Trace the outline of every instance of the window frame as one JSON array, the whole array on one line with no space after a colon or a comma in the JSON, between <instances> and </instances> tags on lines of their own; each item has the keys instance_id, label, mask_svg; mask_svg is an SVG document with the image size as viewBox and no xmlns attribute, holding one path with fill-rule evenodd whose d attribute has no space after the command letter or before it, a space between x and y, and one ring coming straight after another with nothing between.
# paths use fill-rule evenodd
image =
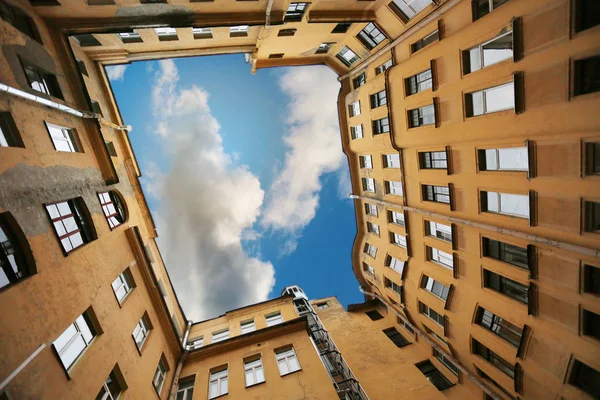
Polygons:
<instances>
[{"instance_id":1,"label":"window frame","mask_svg":"<svg viewBox=\"0 0 600 400\"><path fill-rule=\"evenodd\" d=\"M507 320L488 310L481 306L478 306L475 312L475 318L474 323L482 327L518 349L526 329L521 329ZM502 334L505 332L510 332L514 336Z\"/></svg>"},{"instance_id":2,"label":"window frame","mask_svg":"<svg viewBox=\"0 0 600 400\"><path fill-rule=\"evenodd\" d=\"M64 255L68 257L68 254L93 241L97 238L93 221L84 201L80 196L67 200L50 203L46 203L43 205L54 231L55 235L58 240ZM75 230L69 231L64 221L68 219L72 217L77 228ZM70 237L80 233L81 243L74 247ZM71 213L62 215L58 205L66 204ZM61 235L56 228L58 222L60 222L65 234ZM53 218L49 208L54 206L58 216ZM68 239L71 248L68 250L62 240Z\"/></svg>"},{"instance_id":3,"label":"window frame","mask_svg":"<svg viewBox=\"0 0 600 400\"><path fill-rule=\"evenodd\" d=\"M449 186L432 185L428 184L421 184L422 190L423 201L428 201L438 203L451 205L451 191ZM447 201L442 201L442 200L447 198Z\"/></svg>"},{"instance_id":4,"label":"window frame","mask_svg":"<svg viewBox=\"0 0 600 400\"><path fill-rule=\"evenodd\" d=\"M442 391L447 389L455 385L451 381L446 378L444 374L437 369L430 360L425 360L415 365L427 379L438 391Z\"/></svg>"},{"instance_id":5,"label":"window frame","mask_svg":"<svg viewBox=\"0 0 600 400\"><path fill-rule=\"evenodd\" d=\"M66 127L45 121L44 121L47 131L53 144L54 148L57 152L76 153L83 153L77 134L75 129ZM59 145L58 147L57 142L65 142L69 150L65 150L59 149ZM61 131L62 137L59 137L53 134L53 132L58 133L57 131Z\"/></svg>"},{"instance_id":6,"label":"window frame","mask_svg":"<svg viewBox=\"0 0 600 400\"><path fill-rule=\"evenodd\" d=\"M46 96L56 98L64 101L64 96L60 87L56 74L36 65L23 57L19 57L23 71L29 86L29 89ZM28 69L37 76L37 81L32 81L32 77L27 73ZM37 89L34 87L34 83L37 83L41 89L43 84L43 90Z\"/></svg>"},{"instance_id":7,"label":"window frame","mask_svg":"<svg viewBox=\"0 0 600 400\"><path fill-rule=\"evenodd\" d=\"M351 118L357 116L361 115L361 109L360 100L357 100L349 105L349 115Z\"/></svg>"},{"instance_id":8,"label":"window frame","mask_svg":"<svg viewBox=\"0 0 600 400\"><path fill-rule=\"evenodd\" d=\"M25 148L23 141L15 121L10 111L0 111L0 149L4 147Z\"/></svg>"},{"instance_id":9,"label":"window frame","mask_svg":"<svg viewBox=\"0 0 600 400\"><path fill-rule=\"evenodd\" d=\"M0 215L0 231L5 240L0 239L0 270L6 278L7 283L0 287L0 292L13 286L23 281L29 277L37 273L35 261L28 241L24 233L15 219L10 212L2 212Z\"/></svg>"},{"instance_id":10,"label":"window frame","mask_svg":"<svg viewBox=\"0 0 600 400\"><path fill-rule=\"evenodd\" d=\"M406 218L404 214L404 212L399 212L392 210L388 210L388 222L397 225L405 227L406 225ZM401 218L396 218L397 216L401 216Z\"/></svg>"},{"instance_id":11,"label":"window frame","mask_svg":"<svg viewBox=\"0 0 600 400\"><path fill-rule=\"evenodd\" d=\"M372 193L376 193L376 189L375 182L374 178L368 177L362 177L361 180L364 192Z\"/></svg>"},{"instance_id":12,"label":"window frame","mask_svg":"<svg viewBox=\"0 0 600 400\"><path fill-rule=\"evenodd\" d=\"M351 126L351 139L353 140L360 139L364 138L363 128L362 124L358 124L360 125Z\"/></svg>"},{"instance_id":13,"label":"window frame","mask_svg":"<svg viewBox=\"0 0 600 400\"><path fill-rule=\"evenodd\" d=\"M188 376L181 379L180 378L175 396L179 400L179 394L183 392L182 400L192 400L193 396L194 389L195 383L195 375L191 375L193 376Z\"/></svg>"},{"instance_id":14,"label":"window frame","mask_svg":"<svg viewBox=\"0 0 600 400\"><path fill-rule=\"evenodd\" d=\"M387 35L373 22L369 22L356 36L357 40L368 50L370 51L376 48L376 47L387 39Z\"/></svg>"},{"instance_id":15,"label":"window frame","mask_svg":"<svg viewBox=\"0 0 600 400\"><path fill-rule=\"evenodd\" d=\"M155 390L160 398L160 393L162 392L169 368L165 358L164 354L161 354L152 382ZM158 384L157 379L160 379L160 383ZM157 382L158 386L157 388Z\"/></svg>"},{"instance_id":16,"label":"window frame","mask_svg":"<svg viewBox=\"0 0 600 400\"><path fill-rule=\"evenodd\" d=\"M387 94L385 89L370 95L370 103L371 109L375 109L382 106L387 105Z\"/></svg>"},{"instance_id":17,"label":"window frame","mask_svg":"<svg viewBox=\"0 0 600 400\"><path fill-rule=\"evenodd\" d=\"M452 224L450 225L443 224L435 221L429 220L424 220L425 224L425 232L428 237L432 237L442 241L448 243L452 244L453 242L454 230ZM443 229L438 229L438 226L449 227L450 233Z\"/></svg>"},{"instance_id":18,"label":"window frame","mask_svg":"<svg viewBox=\"0 0 600 400\"><path fill-rule=\"evenodd\" d=\"M376 76L381 74L382 73L383 73L392 66L393 66L393 59L391 58L386 61L375 68L375 74Z\"/></svg>"},{"instance_id":19,"label":"window frame","mask_svg":"<svg viewBox=\"0 0 600 400\"><path fill-rule=\"evenodd\" d=\"M419 301L419 314L423 315L432 321L440 327L445 328L445 317L423 302Z\"/></svg>"},{"instance_id":20,"label":"window frame","mask_svg":"<svg viewBox=\"0 0 600 400\"><path fill-rule=\"evenodd\" d=\"M81 359L86 350L91 346L94 341L102 332L92 311L91 306L80 315L52 342L52 346L61 364L68 375L71 370ZM67 365L67 361L63 360L62 354L65 354L65 350L69 350L70 347L75 345L78 338L82 340L84 346L74 358ZM72 326L75 330L75 331L68 340L63 339L64 343L59 347L56 343L66 334L67 334ZM83 331L87 331L85 333L91 337L86 337Z\"/></svg>"},{"instance_id":21,"label":"window frame","mask_svg":"<svg viewBox=\"0 0 600 400\"><path fill-rule=\"evenodd\" d=\"M427 275L423 275L422 278L420 287L429 293L446 303L450 295L451 289L451 285L449 286L443 284L439 281Z\"/></svg>"},{"instance_id":22,"label":"window frame","mask_svg":"<svg viewBox=\"0 0 600 400\"><path fill-rule=\"evenodd\" d=\"M412 343L407 339L394 327L390 327L390 328L385 329L382 331L388 338L396 347L401 348L406 346Z\"/></svg>"},{"instance_id":23,"label":"window frame","mask_svg":"<svg viewBox=\"0 0 600 400\"><path fill-rule=\"evenodd\" d=\"M372 155L368 154L369 155L359 155L359 161L361 169L373 169Z\"/></svg>"},{"instance_id":24,"label":"window frame","mask_svg":"<svg viewBox=\"0 0 600 400\"><path fill-rule=\"evenodd\" d=\"M254 331L256 331L255 320L253 319L248 319L250 320L241 321L240 324L240 330L241 334L245 334L250 333Z\"/></svg>"},{"instance_id":25,"label":"window frame","mask_svg":"<svg viewBox=\"0 0 600 400\"><path fill-rule=\"evenodd\" d=\"M494 8L494 0L486 0L488 1L488 7L486 12L482 14L479 13L475 3L477 2L473 0L472 3L472 12L473 22L480 19L486 15L487 15L494 11L498 8L507 3L510 0L504 0L504 2Z\"/></svg>"},{"instance_id":26,"label":"window frame","mask_svg":"<svg viewBox=\"0 0 600 400\"><path fill-rule=\"evenodd\" d=\"M126 223L128 219L128 211L124 200L118 191L114 190L110 190L106 192L98 192L97 194L103 213L111 231L115 229L121 225Z\"/></svg>"},{"instance_id":27,"label":"window frame","mask_svg":"<svg viewBox=\"0 0 600 400\"><path fill-rule=\"evenodd\" d=\"M510 147L503 147L481 148L477 148L477 161L478 171L483 172L530 172L530 163L529 150L528 146L512 146ZM514 150L525 151L527 164L526 168L508 167L503 167L501 164L501 152L505 151L507 150ZM494 156L496 158L492 161L496 164L496 168L493 168L493 165L488 166L488 164L493 164L488 161L488 155L490 151L494 151Z\"/></svg>"},{"instance_id":28,"label":"window frame","mask_svg":"<svg viewBox=\"0 0 600 400\"><path fill-rule=\"evenodd\" d=\"M121 306L136 286L131 272L129 267L128 267L116 277L111 283L111 287L119 305ZM118 292L121 288L125 288L125 292L120 298ZM114 285L117 280L119 281L116 289Z\"/></svg>"},{"instance_id":29,"label":"window frame","mask_svg":"<svg viewBox=\"0 0 600 400\"><path fill-rule=\"evenodd\" d=\"M264 316L265 317L266 325L267 327L271 327L280 324L284 322L284 319L282 314L279 310L275 312L269 313Z\"/></svg>"},{"instance_id":30,"label":"window frame","mask_svg":"<svg viewBox=\"0 0 600 400\"><path fill-rule=\"evenodd\" d=\"M404 196L403 191L403 183L399 181L391 181L385 180L384 183L385 189L385 193L391 195Z\"/></svg>"},{"instance_id":31,"label":"window frame","mask_svg":"<svg viewBox=\"0 0 600 400\"><path fill-rule=\"evenodd\" d=\"M428 151L418 152L419 164L419 169L424 170L448 170L448 154L445 148L443 151ZM439 156L443 153L443 158Z\"/></svg>"},{"instance_id":32,"label":"window frame","mask_svg":"<svg viewBox=\"0 0 600 400\"><path fill-rule=\"evenodd\" d=\"M479 201L481 212L486 213L514 217L530 221L532 216L531 201L531 197L529 194L515 193L507 193L485 190L479 190ZM505 202L508 198L507 196L521 196L520 201L526 200L527 208L527 214L517 214L502 210L502 195L505 195ZM495 193L495 202L497 205L497 212L490 208L490 195Z\"/></svg>"},{"instance_id":33,"label":"window frame","mask_svg":"<svg viewBox=\"0 0 600 400\"><path fill-rule=\"evenodd\" d=\"M472 338L471 349L473 354L478 356L482 358L512 379L515 379L516 375L515 370L516 365L511 364L502 357L474 338Z\"/></svg>"},{"instance_id":34,"label":"window frame","mask_svg":"<svg viewBox=\"0 0 600 400\"><path fill-rule=\"evenodd\" d=\"M372 123L372 135L375 136L377 135L390 133L390 127L389 116L386 116L379 119L373 120Z\"/></svg>"},{"instance_id":35,"label":"window frame","mask_svg":"<svg viewBox=\"0 0 600 400\"><path fill-rule=\"evenodd\" d=\"M346 46L345 46L336 54L336 58L343 64L348 68L355 63L361 59L350 47ZM346 58L346 54L349 54L350 53L354 56Z\"/></svg>"},{"instance_id":36,"label":"window frame","mask_svg":"<svg viewBox=\"0 0 600 400\"><path fill-rule=\"evenodd\" d=\"M366 74L367 73L363 72L362 73L353 78L352 81L353 86L354 90L355 90L362 86L366 83Z\"/></svg>"},{"instance_id":37,"label":"window frame","mask_svg":"<svg viewBox=\"0 0 600 400\"><path fill-rule=\"evenodd\" d=\"M229 328L225 328L212 332L211 335L211 344L218 343L229 339L230 337L230 333ZM222 337L220 336L218 335L222 335ZM216 335L216 339L215 341L215 337Z\"/></svg>"},{"instance_id":38,"label":"window frame","mask_svg":"<svg viewBox=\"0 0 600 400\"><path fill-rule=\"evenodd\" d=\"M105 380L96 398L98 398L103 389L108 396L103 399L107 400L117 400L120 396L123 391L127 389L127 385L123 383L122 374L117 364L111 371L108 376ZM113 394L110 386L109 380L117 384L118 393Z\"/></svg>"},{"instance_id":39,"label":"window frame","mask_svg":"<svg viewBox=\"0 0 600 400\"><path fill-rule=\"evenodd\" d=\"M152 331L153 327L148 315L146 311L144 313L134 328L131 335L133 339L137 349L140 354ZM138 341L140 332L142 334L142 338L141 342Z\"/></svg>"},{"instance_id":40,"label":"window frame","mask_svg":"<svg viewBox=\"0 0 600 400\"><path fill-rule=\"evenodd\" d=\"M155 35L156 35L159 41L175 41L179 40L176 28L170 27L157 27L159 28L154 28Z\"/></svg>"},{"instance_id":41,"label":"window frame","mask_svg":"<svg viewBox=\"0 0 600 400\"><path fill-rule=\"evenodd\" d=\"M311 3L305 2L290 2L284 16L284 22L301 22L310 4Z\"/></svg>"},{"instance_id":42,"label":"window frame","mask_svg":"<svg viewBox=\"0 0 600 400\"><path fill-rule=\"evenodd\" d=\"M375 235L379 237L380 235L380 229L379 225L369 221L368 220L366 224L367 226L367 231L370 233Z\"/></svg>"},{"instance_id":43,"label":"window frame","mask_svg":"<svg viewBox=\"0 0 600 400\"><path fill-rule=\"evenodd\" d=\"M266 382L263 364L260 356L244 360L244 366L245 388L253 386ZM251 372L254 380L251 384L248 381L248 372ZM258 376L257 371L260 370L262 374L262 381Z\"/></svg>"},{"instance_id":44,"label":"window frame","mask_svg":"<svg viewBox=\"0 0 600 400\"><path fill-rule=\"evenodd\" d=\"M501 33L498 35L486 41L476 45L468 49L462 51L462 67L463 75L467 75L479 71L508 60L514 60L515 52L515 37L512 27L509 31ZM488 45L511 34L511 55L498 61L495 61L490 64L485 65L485 57L484 46ZM480 65L478 69L473 69L470 56L471 52L476 50L478 53Z\"/></svg>"},{"instance_id":45,"label":"window frame","mask_svg":"<svg viewBox=\"0 0 600 400\"><path fill-rule=\"evenodd\" d=\"M405 87L405 96L408 97L427 90L433 90L433 70L430 68L404 79ZM424 79L420 79L425 74L429 73L429 77Z\"/></svg>"},{"instance_id":46,"label":"window frame","mask_svg":"<svg viewBox=\"0 0 600 400\"><path fill-rule=\"evenodd\" d=\"M444 267L449 269L453 271L454 269L454 263L455 261L454 254L448 253L444 251L431 246L426 245L427 256L427 260L436 264ZM451 260L446 255L451 256L452 265L448 265L440 260L445 259ZM440 255L439 252L444 253L444 255Z\"/></svg>"},{"instance_id":47,"label":"window frame","mask_svg":"<svg viewBox=\"0 0 600 400\"><path fill-rule=\"evenodd\" d=\"M506 297L526 305L530 306L529 296L531 289L531 285L528 286L487 269L483 269L483 287L494 291ZM526 292L525 296L521 296L522 300L510 294L507 286L513 287L513 290L525 291ZM493 275L498 276L497 282L492 282Z\"/></svg>"},{"instance_id":48,"label":"window frame","mask_svg":"<svg viewBox=\"0 0 600 400\"><path fill-rule=\"evenodd\" d=\"M430 33L424 36L415 42L411 43L410 47L411 49L411 53L413 54L434 43L440 40L440 32L439 27Z\"/></svg>"},{"instance_id":49,"label":"window frame","mask_svg":"<svg viewBox=\"0 0 600 400\"><path fill-rule=\"evenodd\" d=\"M293 346L292 346L279 350L275 350L276 360L279 371L281 376L285 376L302 370L298 357ZM282 372L280 364L281 361L284 361L288 370L287 372ZM290 364L290 360L295 360L298 367L297 369L292 369Z\"/></svg>"},{"instance_id":50,"label":"window frame","mask_svg":"<svg viewBox=\"0 0 600 400\"><path fill-rule=\"evenodd\" d=\"M378 251L377 247L366 242L363 251L364 253L370 256L374 259L376 258L377 252Z\"/></svg>"},{"instance_id":51,"label":"window frame","mask_svg":"<svg viewBox=\"0 0 600 400\"><path fill-rule=\"evenodd\" d=\"M465 109L466 117L467 119L481 116L509 111L517 112L517 105L516 96L518 92L514 80L513 81L507 82L497 85L480 89L464 94ZM487 106L488 100L487 101L488 94L495 90L509 86L512 87L512 106L505 107L492 110L487 110ZM480 93L481 93L481 113L476 113L473 96Z\"/></svg>"},{"instance_id":52,"label":"window frame","mask_svg":"<svg viewBox=\"0 0 600 400\"><path fill-rule=\"evenodd\" d=\"M433 125L436 126L436 117L435 106L433 103L412 109L407 110L407 114L408 128L411 129Z\"/></svg>"}]
</instances>

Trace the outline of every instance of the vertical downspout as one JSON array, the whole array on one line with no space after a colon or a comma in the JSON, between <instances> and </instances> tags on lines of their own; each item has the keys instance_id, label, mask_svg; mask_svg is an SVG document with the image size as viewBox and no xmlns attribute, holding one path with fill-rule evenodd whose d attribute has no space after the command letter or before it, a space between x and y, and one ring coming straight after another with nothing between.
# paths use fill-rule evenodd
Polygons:
<instances>
[{"instance_id":1,"label":"vertical downspout","mask_svg":"<svg viewBox=\"0 0 600 400\"><path fill-rule=\"evenodd\" d=\"M187 345L188 336L192 325L192 321L188 319L186 330L183 337L182 341L183 349L184 349L181 357L176 368L168 398L170 400L175 400L176 395L180 376L184 361L186 357L189 352L189 349Z\"/></svg>"}]
</instances>

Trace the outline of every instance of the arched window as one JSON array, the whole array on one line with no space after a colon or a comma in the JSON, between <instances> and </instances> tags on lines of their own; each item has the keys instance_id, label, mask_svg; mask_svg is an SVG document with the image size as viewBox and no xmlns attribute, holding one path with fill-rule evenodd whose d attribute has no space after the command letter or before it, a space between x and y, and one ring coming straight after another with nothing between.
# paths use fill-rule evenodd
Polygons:
<instances>
[{"instance_id":1,"label":"arched window","mask_svg":"<svg viewBox=\"0 0 600 400\"><path fill-rule=\"evenodd\" d=\"M36 273L34 260L28 243L25 236L16 221L9 212L0 213L0 289L13 284L27 277Z\"/></svg>"},{"instance_id":2,"label":"arched window","mask_svg":"<svg viewBox=\"0 0 600 400\"><path fill-rule=\"evenodd\" d=\"M104 213L111 230L124 223L127 219L127 212L125 202L122 197L117 191L113 190L107 192L97 193Z\"/></svg>"},{"instance_id":3,"label":"arched window","mask_svg":"<svg viewBox=\"0 0 600 400\"><path fill-rule=\"evenodd\" d=\"M47 211L56 233L66 254L77 248L97 238L91 218L82 198L78 197L70 200L45 205Z\"/></svg>"}]
</instances>

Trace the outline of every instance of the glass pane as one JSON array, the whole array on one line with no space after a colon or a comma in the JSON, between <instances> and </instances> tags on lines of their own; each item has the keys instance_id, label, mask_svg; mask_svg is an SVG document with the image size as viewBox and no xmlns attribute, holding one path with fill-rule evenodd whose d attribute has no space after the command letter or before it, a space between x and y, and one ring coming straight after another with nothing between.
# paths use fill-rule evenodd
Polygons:
<instances>
[{"instance_id":1,"label":"glass pane","mask_svg":"<svg viewBox=\"0 0 600 400\"><path fill-rule=\"evenodd\" d=\"M88 343L92 340L94 336L89 327L83 315L81 315L76 319L76 323L86 343Z\"/></svg>"},{"instance_id":2,"label":"glass pane","mask_svg":"<svg viewBox=\"0 0 600 400\"><path fill-rule=\"evenodd\" d=\"M77 230L78 228L77 224L74 218L75 217L69 217L67 218L62 220L62 221L67 232L72 232Z\"/></svg>"},{"instance_id":3,"label":"glass pane","mask_svg":"<svg viewBox=\"0 0 600 400\"><path fill-rule=\"evenodd\" d=\"M286 374L290 371L289 370L286 362L284 358L283 360L278 360L278 365L280 372L281 375Z\"/></svg>"},{"instance_id":4,"label":"glass pane","mask_svg":"<svg viewBox=\"0 0 600 400\"><path fill-rule=\"evenodd\" d=\"M219 395L219 392L218 381L212 381L210 382L209 397L212 398L213 398Z\"/></svg>"},{"instance_id":5,"label":"glass pane","mask_svg":"<svg viewBox=\"0 0 600 400\"><path fill-rule=\"evenodd\" d=\"M479 92L475 92L471 94L472 106L473 110L473 115L482 115L484 112L483 93L484 92L480 91Z\"/></svg>"},{"instance_id":6,"label":"glass pane","mask_svg":"<svg viewBox=\"0 0 600 400\"><path fill-rule=\"evenodd\" d=\"M105 386L102 386L102 387L96 398L96 400L107 400L109 395L107 390L106 390Z\"/></svg>"},{"instance_id":7,"label":"glass pane","mask_svg":"<svg viewBox=\"0 0 600 400\"><path fill-rule=\"evenodd\" d=\"M486 148L485 153L486 170L497 170L498 168L497 152L496 149L487 149Z\"/></svg>"},{"instance_id":8,"label":"glass pane","mask_svg":"<svg viewBox=\"0 0 600 400\"><path fill-rule=\"evenodd\" d=\"M60 221L58 221L53 223L55 230L59 236L62 236L66 234L67 233L62 222Z\"/></svg>"},{"instance_id":9,"label":"glass pane","mask_svg":"<svg viewBox=\"0 0 600 400\"><path fill-rule=\"evenodd\" d=\"M501 213L506 214L515 215L527 218L529 217L529 196L525 195L521 195L500 193L500 201Z\"/></svg>"},{"instance_id":10,"label":"glass pane","mask_svg":"<svg viewBox=\"0 0 600 400\"><path fill-rule=\"evenodd\" d=\"M477 70L481 69L481 58L480 47L478 46L469 50L469 57L470 67L469 72L477 71Z\"/></svg>"},{"instance_id":11,"label":"glass pane","mask_svg":"<svg viewBox=\"0 0 600 400\"><path fill-rule=\"evenodd\" d=\"M255 369L255 370L257 381L257 382L261 382L265 381L264 374L262 366Z\"/></svg>"},{"instance_id":12,"label":"glass pane","mask_svg":"<svg viewBox=\"0 0 600 400\"><path fill-rule=\"evenodd\" d=\"M221 394L225 394L228 393L228 380L226 376L225 378L221 379L220 382L220 386Z\"/></svg>"},{"instance_id":13,"label":"glass pane","mask_svg":"<svg viewBox=\"0 0 600 400\"><path fill-rule=\"evenodd\" d=\"M69 206L67 202L62 202L54 205L57 207L57 208L60 215L65 216L71 214L72 214L71 208Z\"/></svg>"},{"instance_id":14,"label":"glass pane","mask_svg":"<svg viewBox=\"0 0 600 400\"><path fill-rule=\"evenodd\" d=\"M70 238L64 238L66 239L61 239L61 243L65 251L68 252L72 250L73 248L69 239Z\"/></svg>"},{"instance_id":15,"label":"glass pane","mask_svg":"<svg viewBox=\"0 0 600 400\"><path fill-rule=\"evenodd\" d=\"M65 367L65 368L69 368L71 365L78 357L81 353L86 347L86 345L81 335L76 335L75 339L66 347L60 355L60 357Z\"/></svg>"},{"instance_id":16,"label":"glass pane","mask_svg":"<svg viewBox=\"0 0 600 400\"><path fill-rule=\"evenodd\" d=\"M483 65L486 66L492 65L499 62L513 57L513 39L512 32L482 46L483 56Z\"/></svg>"},{"instance_id":17,"label":"glass pane","mask_svg":"<svg viewBox=\"0 0 600 400\"><path fill-rule=\"evenodd\" d=\"M486 111L487 113L503 110L514 108L514 86L512 82L510 84L488 89L485 90Z\"/></svg>"},{"instance_id":18,"label":"glass pane","mask_svg":"<svg viewBox=\"0 0 600 400\"><path fill-rule=\"evenodd\" d=\"M499 169L510 170L528 170L528 152L526 147L520 147L516 148L506 148L498 149Z\"/></svg>"},{"instance_id":19,"label":"glass pane","mask_svg":"<svg viewBox=\"0 0 600 400\"><path fill-rule=\"evenodd\" d=\"M76 233L76 234L69 236L70 241L73 248L75 248L80 246L83 244L83 240L81 235L80 233Z\"/></svg>"},{"instance_id":20,"label":"glass pane","mask_svg":"<svg viewBox=\"0 0 600 400\"><path fill-rule=\"evenodd\" d=\"M78 334L78 332L76 328L72 323L53 343L53 344L59 353L63 350L63 349L68 343L73 338Z\"/></svg>"},{"instance_id":21,"label":"glass pane","mask_svg":"<svg viewBox=\"0 0 600 400\"><path fill-rule=\"evenodd\" d=\"M58 151L69 152L73 152L73 150L70 144L67 140L55 139L53 137L53 142L56 150Z\"/></svg>"},{"instance_id":22,"label":"glass pane","mask_svg":"<svg viewBox=\"0 0 600 400\"><path fill-rule=\"evenodd\" d=\"M248 386L256 383L254 380L254 375L251 369L247 371L245 371L245 373L246 385Z\"/></svg>"},{"instance_id":23,"label":"glass pane","mask_svg":"<svg viewBox=\"0 0 600 400\"><path fill-rule=\"evenodd\" d=\"M494 212L498 212L499 210L499 206L498 201L499 203L498 193L494 192L485 192L487 196L487 211Z\"/></svg>"},{"instance_id":24,"label":"glass pane","mask_svg":"<svg viewBox=\"0 0 600 400\"><path fill-rule=\"evenodd\" d=\"M294 371L299 370L300 368L297 359L294 357L288 359L290 366L291 370Z\"/></svg>"}]
</instances>

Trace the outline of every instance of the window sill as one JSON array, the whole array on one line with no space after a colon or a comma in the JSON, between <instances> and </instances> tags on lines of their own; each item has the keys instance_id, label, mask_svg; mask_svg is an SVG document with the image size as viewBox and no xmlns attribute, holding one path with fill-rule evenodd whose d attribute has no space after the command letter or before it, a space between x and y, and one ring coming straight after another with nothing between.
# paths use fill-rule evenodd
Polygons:
<instances>
[{"instance_id":1,"label":"window sill","mask_svg":"<svg viewBox=\"0 0 600 400\"><path fill-rule=\"evenodd\" d=\"M266 380L250 385L248 385L246 387L246 389L252 388L258 386L259 386L266 383Z\"/></svg>"},{"instance_id":2,"label":"window sill","mask_svg":"<svg viewBox=\"0 0 600 400\"><path fill-rule=\"evenodd\" d=\"M280 377L284 377L287 376L292 375L301 371L303 370L301 369L300 369L284 374L280 374Z\"/></svg>"}]
</instances>

